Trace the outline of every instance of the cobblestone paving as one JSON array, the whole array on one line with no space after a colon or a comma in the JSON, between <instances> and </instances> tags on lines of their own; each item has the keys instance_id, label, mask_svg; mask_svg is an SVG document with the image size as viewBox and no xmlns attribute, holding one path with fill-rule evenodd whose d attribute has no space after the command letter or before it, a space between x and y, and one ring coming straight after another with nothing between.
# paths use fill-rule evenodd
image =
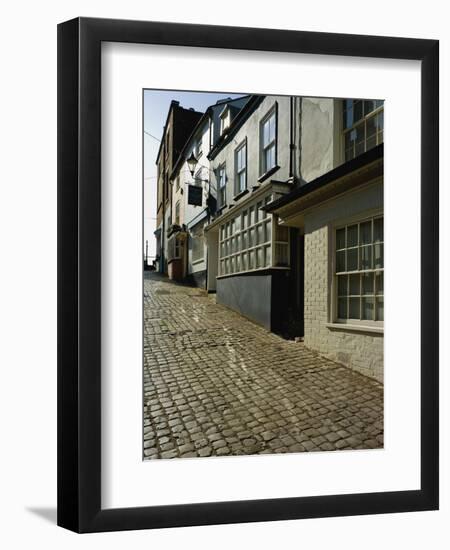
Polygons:
<instances>
[{"instance_id":1,"label":"cobblestone paving","mask_svg":"<svg viewBox=\"0 0 450 550\"><path fill-rule=\"evenodd\" d=\"M144 458L198 457L376 448L383 448L383 387L378 383L314 353L302 344L282 339L213 301L204 291L173 283L155 274L146 274L144 284Z\"/></svg>"}]
</instances>

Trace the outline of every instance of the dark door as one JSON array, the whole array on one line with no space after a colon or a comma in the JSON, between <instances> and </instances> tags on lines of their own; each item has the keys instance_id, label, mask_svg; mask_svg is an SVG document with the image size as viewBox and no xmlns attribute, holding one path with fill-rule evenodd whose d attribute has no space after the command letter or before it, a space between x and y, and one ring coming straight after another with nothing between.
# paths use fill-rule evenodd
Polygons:
<instances>
[{"instance_id":1,"label":"dark door","mask_svg":"<svg viewBox=\"0 0 450 550\"><path fill-rule=\"evenodd\" d=\"M293 337L297 336L301 337L304 336L304 236L298 228L290 228L290 247L291 269L289 296L290 295L288 316L289 320L289 335Z\"/></svg>"}]
</instances>

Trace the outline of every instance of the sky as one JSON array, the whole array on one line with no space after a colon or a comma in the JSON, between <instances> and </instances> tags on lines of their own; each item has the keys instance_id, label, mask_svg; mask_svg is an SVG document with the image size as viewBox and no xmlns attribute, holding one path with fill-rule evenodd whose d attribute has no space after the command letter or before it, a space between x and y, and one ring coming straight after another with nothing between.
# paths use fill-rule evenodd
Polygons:
<instances>
[{"instance_id":1,"label":"sky","mask_svg":"<svg viewBox=\"0 0 450 550\"><path fill-rule=\"evenodd\" d=\"M171 100L179 101L181 106L185 108L193 108L197 111L204 112L208 106L215 104L218 100L230 97L235 98L244 94L216 93L173 91L152 90L144 90L144 198L144 243L148 240L148 249L149 261L154 258L156 246L154 232L156 228L156 188L157 178L156 159L164 126Z\"/></svg>"}]
</instances>

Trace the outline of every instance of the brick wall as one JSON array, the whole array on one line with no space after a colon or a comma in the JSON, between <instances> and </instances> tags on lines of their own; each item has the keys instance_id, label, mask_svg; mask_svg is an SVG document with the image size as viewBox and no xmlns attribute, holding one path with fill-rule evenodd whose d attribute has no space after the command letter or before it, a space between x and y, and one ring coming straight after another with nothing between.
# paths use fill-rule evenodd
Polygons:
<instances>
[{"instance_id":1,"label":"brick wall","mask_svg":"<svg viewBox=\"0 0 450 550\"><path fill-rule=\"evenodd\" d=\"M305 217L305 304L304 308L305 344L329 358L382 382L383 378L383 352L384 338L382 334L366 333L343 330L331 329L325 325L330 321L331 283L331 245L330 232L332 223L343 216L353 215L359 211L367 211L367 206L373 206L380 203L380 184L382 202L382 183L357 194L339 199L316 212Z\"/></svg>"}]
</instances>

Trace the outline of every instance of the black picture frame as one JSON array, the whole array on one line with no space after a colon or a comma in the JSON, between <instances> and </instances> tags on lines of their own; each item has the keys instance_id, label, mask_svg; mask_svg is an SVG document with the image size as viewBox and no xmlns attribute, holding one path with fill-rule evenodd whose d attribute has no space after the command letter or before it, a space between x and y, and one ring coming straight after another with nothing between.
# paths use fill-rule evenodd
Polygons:
<instances>
[{"instance_id":1,"label":"black picture frame","mask_svg":"<svg viewBox=\"0 0 450 550\"><path fill-rule=\"evenodd\" d=\"M84 18L78 18L58 25L58 525L77 532L89 532L262 521L430 510L438 509L438 303L438 143L439 135L438 88L439 42L432 40L181 24ZM367 57L421 61L421 454L421 490L162 506L101 510L101 135L101 45L103 41Z\"/></svg>"}]
</instances>

